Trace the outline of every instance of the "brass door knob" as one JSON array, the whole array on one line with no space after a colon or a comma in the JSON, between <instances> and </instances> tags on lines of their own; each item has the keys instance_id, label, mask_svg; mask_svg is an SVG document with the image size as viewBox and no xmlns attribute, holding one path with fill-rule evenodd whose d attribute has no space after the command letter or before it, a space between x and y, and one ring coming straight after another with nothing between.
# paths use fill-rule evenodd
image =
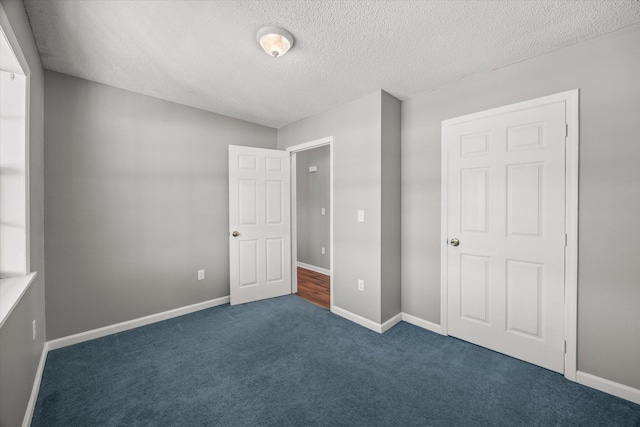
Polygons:
<instances>
[{"instance_id":1,"label":"brass door knob","mask_svg":"<svg viewBox=\"0 0 640 427\"><path fill-rule=\"evenodd\" d=\"M235 237L239 236L239 232L237 231L233 231L232 234L233 237Z\"/></svg>"},{"instance_id":2,"label":"brass door knob","mask_svg":"<svg viewBox=\"0 0 640 427\"><path fill-rule=\"evenodd\" d=\"M453 238L452 240L451 238L450 244L453 246L458 246L460 243L459 239L455 238Z\"/></svg>"}]
</instances>

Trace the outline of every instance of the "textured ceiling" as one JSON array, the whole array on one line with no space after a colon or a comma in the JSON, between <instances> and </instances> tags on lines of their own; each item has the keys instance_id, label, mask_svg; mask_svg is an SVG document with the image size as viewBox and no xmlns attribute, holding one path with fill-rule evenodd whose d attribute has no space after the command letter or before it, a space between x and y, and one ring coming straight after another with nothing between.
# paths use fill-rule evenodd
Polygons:
<instances>
[{"instance_id":1,"label":"textured ceiling","mask_svg":"<svg viewBox=\"0 0 640 427\"><path fill-rule=\"evenodd\" d=\"M640 4L637 0L543 1L234 1L176 1L24 0L44 68L124 89L277 128L352 100L378 89L383 89L401 99L439 88L458 80L527 59L640 21ZM262 51L255 38L256 30L266 25L280 26L291 32L296 40L293 49L282 58L271 58Z\"/></svg>"}]
</instances>

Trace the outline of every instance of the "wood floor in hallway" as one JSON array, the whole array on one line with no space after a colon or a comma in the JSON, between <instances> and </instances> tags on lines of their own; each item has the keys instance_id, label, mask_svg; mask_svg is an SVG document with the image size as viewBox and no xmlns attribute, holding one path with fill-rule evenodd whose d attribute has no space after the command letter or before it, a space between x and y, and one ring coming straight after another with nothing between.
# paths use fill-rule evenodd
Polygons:
<instances>
[{"instance_id":1,"label":"wood floor in hallway","mask_svg":"<svg viewBox=\"0 0 640 427\"><path fill-rule=\"evenodd\" d=\"M330 276L300 267L297 267L298 283L298 292L295 294L300 297L326 309L330 309Z\"/></svg>"}]
</instances>

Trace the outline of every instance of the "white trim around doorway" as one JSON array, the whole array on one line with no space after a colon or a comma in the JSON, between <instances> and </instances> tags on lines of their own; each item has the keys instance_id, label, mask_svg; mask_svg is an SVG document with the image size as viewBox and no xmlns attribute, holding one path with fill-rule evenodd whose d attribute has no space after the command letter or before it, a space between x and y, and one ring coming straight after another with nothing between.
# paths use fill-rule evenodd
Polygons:
<instances>
[{"instance_id":1,"label":"white trim around doorway","mask_svg":"<svg viewBox=\"0 0 640 427\"><path fill-rule=\"evenodd\" d=\"M330 153L330 207L329 211L330 223L330 261L329 276L333 272L334 266L334 177L333 169L334 167L334 158L333 135L286 148L286 151L291 153L291 220L292 275L292 293L297 292L297 241L296 190L296 153L303 151L328 145ZM335 304L334 297L334 281L332 276L330 282L330 310L334 311Z\"/></svg>"}]
</instances>

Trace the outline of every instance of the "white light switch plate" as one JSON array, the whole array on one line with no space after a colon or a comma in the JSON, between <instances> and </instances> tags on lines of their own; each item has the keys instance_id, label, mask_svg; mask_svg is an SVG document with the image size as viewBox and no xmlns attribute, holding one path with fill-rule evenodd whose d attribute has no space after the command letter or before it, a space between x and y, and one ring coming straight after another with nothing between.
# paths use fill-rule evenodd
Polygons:
<instances>
[{"instance_id":1,"label":"white light switch plate","mask_svg":"<svg viewBox=\"0 0 640 427\"><path fill-rule=\"evenodd\" d=\"M364 210L358 210L357 215L357 221L360 222L364 222Z\"/></svg>"},{"instance_id":2,"label":"white light switch plate","mask_svg":"<svg viewBox=\"0 0 640 427\"><path fill-rule=\"evenodd\" d=\"M204 280L205 276L205 271L203 270L198 270L198 280Z\"/></svg>"}]
</instances>

